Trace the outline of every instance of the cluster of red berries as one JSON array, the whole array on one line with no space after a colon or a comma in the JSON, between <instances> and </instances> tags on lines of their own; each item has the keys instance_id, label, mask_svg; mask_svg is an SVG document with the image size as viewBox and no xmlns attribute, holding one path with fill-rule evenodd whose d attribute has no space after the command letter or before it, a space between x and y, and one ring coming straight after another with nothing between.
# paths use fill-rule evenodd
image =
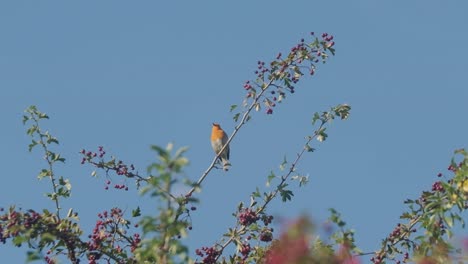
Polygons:
<instances>
[{"instance_id":1,"label":"cluster of red berries","mask_svg":"<svg viewBox=\"0 0 468 264\"><path fill-rule=\"evenodd\" d=\"M76 237L69 228L70 221L59 230L57 229L61 222L51 221L32 209L31 209L23 213L23 212L14 210L3 215L0 215L0 242L5 244L7 239L19 236L21 232L38 232L38 234L60 231L60 240L66 244L70 248L75 248ZM55 260L49 256L45 256L44 261L49 264L54 264ZM4 208L0 208L0 212L4 212ZM48 255L52 254L51 253L50 249L47 254Z\"/></svg>"},{"instance_id":2,"label":"cluster of red berries","mask_svg":"<svg viewBox=\"0 0 468 264\"><path fill-rule=\"evenodd\" d=\"M129 187L124 184L116 184L115 183L114 188L120 190L125 189L123 190L128 191ZM110 189L109 188L110 183L111 183L109 179L108 181L106 181L105 191L106 190Z\"/></svg>"},{"instance_id":3,"label":"cluster of red berries","mask_svg":"<svg viewBox=\"0 0 468 264\"><path fill-rule=\"evenodd\" d=\"M214 246L212 247L202 247L200 251L200 249L196 249L196 255L201 256L199 257L203 258L201 263L206 264L214 264L216 263L216 259L219 257L220 253Z\"/></svg>"},{"instance_id":4,"label":"cluster of red berries","mask_svg":"<svg viewBox=\"0 0 468 264\"><path fill-rule=\"evenodd\" d=\"M263 78L263 77L266 72L269 72L269 70L266 66L265 68L265 62L262 61L258 61L257 64L257 69L254 73L256 74L258 78Z\"/></svg>"},{"instance_id":5,"label":"cluster of red berries","mask_svg":"<svg viewBox=\"0 0 468 264\"><path fill-rule=\"evenodd\" d=\"M115 244L116 239L116 235L115 233L118 228L117 226L125 222L123 218L123 211L119 208L112 208L110 212L106 211L98 214L99 219L96 223L91 235L87 236L91 239L87 244L88 249L90 252L88 256L89 263L96 263L96 260L99 260L101 256L98 252L104 247ZM122 241L130 241L130 250L133 252L138 246L141 241L140 235L136 233L132 237L132 239L125 239ZM121 245L115 245L114 250L119 254L122 250Z\"/></svg>"},{"instance_id":6,"label":"cluster of red berries","mask_svg":"<svg viewBox=\"0 0 468 264\"><path fill-rule=\"evenodd\" d=\"M49 256L45 256L44 259L47 264L55 264L56 263L54 259L50 258Z\"/></svg>"},{"instance_id":7,"label":"cluster of red berries","mask_svg":"<svg viewBox=\"0 0 468 264\"><path fill-rule=\"evenodd\" d=\"M136 232L133 236L133 238L130 249L131 249L131 252L134 252L136 248L137 248L141 241L140 235L137 233Z\"/></svg>"},{"instance_id":8,"label":"cluster of red berries","mask_svg":"<svg viewBox=\"0 0 468 264\"><path fill-rule=\"evenodd\" d=\"M0 242L5 244L7 239L18 236L21 229L14 227L16 226L21 226L27 228L31 228L35 224L41 219L41 215L33 210L28 210L28 212L24 213L19 212L15 210L9 213L4 214L0 216L0 222L6 222L6 224L0 224ZM4 209L0 207L0 212L4 211Z\"/></svg>"},{"instance_id":9,"label":"cluster of red berries","mask_svg":"<svg viewBox=\"0 0 468 264\"><path fill-rule=\"evenodd\" d=\"M402 228L400 223L397 224L397 225L392 232L391 232L389 237L391 241L392 241L396 240L400 238L402 232Z\"/></svg>"},{"instance_id":10,"label":"cluster of red berries","mask_svg":"<svg viewBox=\"0 0 468 264\"><path fill-rule=\"evenodd\" d=\"M382 257L380 256L374 256L376 257L371 257L370 261L375 264L379 264L382 263Z\"/></svg>"},{"instance_id":11,"label":"cluster of red berries","mask_svg":"<svg viewBox=\"0 0 468 264\"><path fill-rule=\"evenodd\" d=\"M407 252L405 252L404 257L404 261L403 259L404 263L408 263L407 262L409 259L409 253ZM399 262L398 264L400 264Z\"/></svg>"},{"instance_id":12,"label":"cluster of red berries","mask_svg":"<svg viewBox=\"0 0 468 264\"><path fill-rule=\"evenodd\" d=\"M401 238L401 236L404 232L408 232L410 230L406 229L407 230L403 229L406 228L399 223L397 225L391 233L390 232L389 238L391 241L395 241ZM416 229L412 229L411 232L416 232Z\"/></svg>"},{"instance_id":13,"label":"cluster of red berries","mask_svg":"<svg viewBox=\"0 0 468 264\"><path fill-rule=\"evenodd\" d=\"M463 161L459 162L458 164L452 165L452 164L447 167L449 168L446 168L450 171L455 172L460 168L463 166Z\"/></svg>"},{"instance_id":14,"label":"cluster of red berries","mask_svg":"<svg viewBox=\"0 0 468 264\"><path fill-rule=\"evenodd\" d=\"M457 168L452 165L449 165L447 169L450 171L455 172L456 172Z\"/></svg>"},{"instance_id":15,"label":"cluster of red berries","mask_svg":"<svg viewBox=\"0 0 468 264\"><path fill-rule=\"evenodd\" d=\"M273 239L273 229L271 228L264 228L261 232L259 237L260 241L265 242L271 242Z\"/></svg>"},{"instance_id":16,"label":"cluster of red berries","mask_svg":"<svg viewBox=\"0 0 468 264\"><path fill-rule=\"evenodd\" d=\"M241 245L241 249L240 252L242 256L242 259L245 260L247 259L251 251L251 247L249 243L245 242Z\"/></svg>"},{"instance_id":17,"label":"cluster of red berries","mask_svg":"<svg viewBox=\"0 0 468 264\"><path fill-rule=\"evenodd\" d=\"M253 88L251 84L250 85L250 81L246 81L244 85L244 89L249 90Z\"/></svg>"},{"instance_id":18,"label":"cluster of red berries","mask_svg":"<svg viewBox=\"0 0 468 264\"><path fill-rule=\"evenodd\" d=\"M327 48L333 47L335 43L333 42L335 41L332 41L334 37L332 36L334 35L328 35L328 33L323 33L322 36L323 39L326 43Z\"/></svg>"},{"instance_id":19,"label":"cluster of red berries","mask_svg":"<svg viewBox=\"0 0 468 264\"><path fill-rule=\"evenodd\" d=\"M268 215L264 214L263 216L262 214L261 220L263 221L264 225L269 226L267 225L271 224L274 217L272 215Z\"/></svg>"},{"instance_id":20,"label":"cluster of red berries","mask_svg":"<svg viewBox=\"0 0 468 264\"><path fill-rule=\"evenodd\" d=\"M238 220L240 224L244 226L248 226L254 223L260 219L256 212L253 211L249 209L245 209L241 211L240 212L238 215Z\"/></svg>"},{"instance_id":21,"label":"cluster of red berries","mask_svg":"<svg viewBox=\"0 0 468 264\"><path fill-rule=\"evenodd\" d=\"M301 39L299 43L291 48L289 53L283 60L282 53L278 53L275 60L270 63L270 67L266 67L264 61L257 61L257 68L254 72L257 78L253 85L250 81L246 81L243 86L247 93L246 98L255 98L257 95L255 88L266 89L270 86L275 88L271 96L264 95L263 103L266 105L266 114L272 114L277 100L280 101L285 98L285 89L291 93L295 92L293 84L297 83L303 75L302 68L308 68L310 76L315 73L315 64L326 60L328 56L326 51L329 50L333 55L334 51L332 48L334 45L333 36L323 32L321 40L317 38L310 44L306 44L304 39ZM305 61L310 62L309 66L301 65ZM274 95L276 91L279 94L279 100ZM310 35L315 35L312 31Z\"/></svg>"},{"instance_id":22,"label":"cluster of red berries","mask_svg":"<svg viewBox=\"0 0 468 264\"><path fill-rule=\"evenodd\" d=\"M92 240L88 242L88 250L93 251L100 249L102 245L103 241L112 236L112 234L106 232L106 225L111 221L109 218L109 220L102 221L104 220L98 220L96 223L91 235L87 236Z\"/></svg>"},{"instance_id":23,"label":"cluster of red berries","mask_svg":"<svg viewBox=\"0 0 468 264\"><path fill-rule=\"evenodd\" d=\"M129 170L130 168L130 171L134 171L135 169L133 164L129 165L131 166L129 167L120 160L117 162L117 166L113 168L116 172L117 175L133 176L133 175Z\"/></svg>"},{"instance_id":24,"label":"cluster of red berries","mask_svg":"<svg viewBox=\"0 0 468 264\"><path fill-rule=\"evenodd\" d=\"M442 185L441 181L439 181L435 182L432 186L432 191L441 192L445 191L444 190L444 189Z\"/></svg>"},{"instance_id":25,"label":"cluster of red berries","mask_svg":"<svg viewBox=\"0 0 468 264\"><path fill-rule=\"evenodd\" d=\"M83 149L79 152L84 156L81 161L81 164L84 164L87 160L89 161L94 158L98 156L102 159L106 153L103 148L103 146L99 146L98 149L98 153L96 152L87 151L84 149Z\"/></svg>"},{"instance_id":26,"label":"cluster of red berries","mask_svg":"<svg viewBox=\"0 0 468 264\"><path fill-rule=\"evenodd\" d=\"M41 217L41 215L35 211L31 209L29 211L23 215L23 226L27 228L31 228L34 224L38 222Z\"/></svg>"},{"instance_id":27,"label":"cluster of red berries","mask_svg":"<svg viewBox=\"0 0 468 264\"><path fill-rule=\"evenodd\" d=\"M446 227L441 219L436 223L438 224L436 224L439 229L440 229L442 234L444 234L446 229Z\"/></svg>"},{"instance_id":28,"label":"cluster of red berries","mask_svg":"<svg viewBox=\"0 0 468 264\"><path fill-rule=\"evenodd\" d=\"M96 167L108 170L113 171L118 175L122 175L131 178L137 176L134 172L135 168L133 164L128 165L124 164L121 160L117 161L117 162L112 159L111 161L107 162L104 161L104 157L106 153L102 145L98 147L98 152L87 151L83 148L80 152L83 156L82 161L81 159L81 164L88 162ZM128 191L129 187L124 184L115 184L113 188L120 190L124 190ZM107 179L104 189L108 191L111 181ZM101 159L98 161L92 160L97 157Z\"/></svg>"},{"instance_id":29,"label":"cluster of red berries","mask_svg":"<svg viewBox=\"0 0 468 264\"><path fill-rule=\"evenodd\" d=\"M102 256L102 254L100 253L94 252L90 252L92 253L89 253L87 257L88 257L88 264L97 264L96 260L99 260Z\"/></svg>"}]
</instances>

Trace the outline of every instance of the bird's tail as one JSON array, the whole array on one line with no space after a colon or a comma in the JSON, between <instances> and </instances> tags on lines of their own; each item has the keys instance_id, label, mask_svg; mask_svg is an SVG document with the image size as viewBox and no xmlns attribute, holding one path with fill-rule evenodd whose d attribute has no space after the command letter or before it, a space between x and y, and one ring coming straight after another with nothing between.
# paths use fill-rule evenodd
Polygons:
<instances>
[{"instance_id":1,"label":"bird's tail","mask_svg":"<svg viewBox=\"0 0 468 264\"><path fill-rule=\"evenodd\" d=\"M223 169L224 171L228 171L230 166L231 166L230 162L226 159L222 159Z\"/></svg>"}]
</instances>

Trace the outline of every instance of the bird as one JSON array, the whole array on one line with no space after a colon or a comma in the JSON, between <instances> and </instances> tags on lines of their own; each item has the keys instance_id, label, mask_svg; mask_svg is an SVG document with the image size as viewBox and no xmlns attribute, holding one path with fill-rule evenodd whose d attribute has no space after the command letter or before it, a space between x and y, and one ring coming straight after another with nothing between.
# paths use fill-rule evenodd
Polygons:
<instances>
[{"instance_id":1,"label":"bird","mask_svg":"<svg viewBox=\"0 0 468 264\"><path fill-rule=\"evenodd\" d=\"M212 147L216 155L218 155L223 147L227 142L228 141L228 137L227 135L218 123L213 123L212 125L211 142ZM230 151L229 146L228 144L220 155L218 161L221 161L223 168L224 171L228 171L230 165L229 161Z\"/></svg>"}]
</instances>

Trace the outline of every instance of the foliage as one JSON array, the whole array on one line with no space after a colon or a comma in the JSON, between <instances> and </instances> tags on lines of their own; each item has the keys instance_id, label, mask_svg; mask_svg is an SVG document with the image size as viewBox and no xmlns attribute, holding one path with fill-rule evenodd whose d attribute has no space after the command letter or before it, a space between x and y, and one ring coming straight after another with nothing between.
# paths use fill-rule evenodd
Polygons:
<instances>
[{"instance_id":1,"label":"foliage","mask_svg":"<svg viewBox=\"0 0 468 264\"><path fill-rule=\"evenodd\" d=\"M415 200L407 199L408 211L402 214L401 221L375 252L362 252L355 243L353 229L348 229L339 212L330 208L330 231L327 237L321 238L312 222L306 217L302 217L285 226L283 232L278 236L272 226L274 218L268 211L270 203L276 199L286 203L292 201L296 190L308 183L308 177L298 172L298 167L305 154L315 151L314 143L327 141L328 137L327 128L334 119L348 120L351 109L349 105L341 104L311 115L312 134L306 136L302 147L291 162L285 157L278 170L267 173L265 189L254 186L247 203L241 201L233 213L236 222L212 245L203 246L191 252L180 238L190 235L193 224L191 214L196 211L199 201L196 195L212 170L217 168L218 154L194 183L184 175L184 168L190 163L186 155L187 147L176 149L171 143L165 147L151 146L157 157L156 161L148 166L144 175L133 165L107 154L103 146L98 146L96 151L81 149L81 164L93 167L92 176L106 175L105 190L112 188L128 192L129 188L125 183L111 185L111 180L134 180L140 195L156 201L157 209L155 215L144 215L139 207L126 212L120 208L111 208L98 213L94 228L88 232L84 231L76 210L71 208L64 214L62 201L71 197L71 181L56 174L56 163L64 163L65 159L55 150L60 141L41 127L41 120L50 118L33 106L26 109L23 121L28 126L27 133L32 138L29 147L29 152L37 148L44 153L45 166L38 174L39 180L49 180L51 190L47 195L54 205L54 213L47 210L22 210L13 205L7 209L1 208L0 223L0 243L10 242L17 247L26 244L29 250L27 256L27 261L44 260L48 263L58 263L61 259L77 264L86 259L89 263L253 263L275 264L298 263L359 263L363 256L371 255L370 260L375 263L415 261L421 263L445 263L463 259L463 255L451 243L454 226L458 223L464 227L462 212L467 208L468 184L468 153L459 149L449 167L450 175L441 175L447 179L435 182L430 191L425 191ZM245 82L243 86L245 94L241 107L232 104L233 121L238 122L224 147L230 143L244 125L252 121L253 114L264 108L267 115L272 115L278 103L285 102L287 96L295 93L297 84L307 74L314 75L320 62L325 63L330 56L335 54L333 36L325 33L318 37L311 33L312 41L306 42L303 38L284 56L280 53L269 63L258 61L254 79ZM186 193L176 195L173 188L182 186L188 189Z\"/></svg>"}]
</instances>

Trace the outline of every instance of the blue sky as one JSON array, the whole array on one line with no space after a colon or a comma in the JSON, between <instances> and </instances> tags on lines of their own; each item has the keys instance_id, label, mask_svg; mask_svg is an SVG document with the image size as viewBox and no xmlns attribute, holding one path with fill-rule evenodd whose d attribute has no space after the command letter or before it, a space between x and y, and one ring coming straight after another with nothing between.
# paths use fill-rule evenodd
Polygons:
<instances>
[{"instance_id":1,"label":"blue sky","mask_svg":"<svg viewBox=\"0 0 468 264\"><path fill-rule=\"evenodd\" d=\"M301 82L296 90L270 117L259 112L231 143L232 168L229 173L213 172L205 182L199 208L193 216L194 228L187 242L193 251L199 247L212 244L235 222L231 215L239 201L246 201L256 186L263 187L269 171L277 168L285 155L291 161L311 129L310 121L313 113L341 103L352 105L350 120L334 122L329 131L329 140L316 146L319 150L300 161L299 172L310 176L310 183L296 192L293 201L285 204L276 201L269 210L273 215L293 218L305 212L319 223L327 217L327 208L335 207L357 234L357 243L365 251L375 250L381 241L393 228L404 209L403 199L417 197L421 191L429 188L439 172L444 172L455 149L465 147L468 125L465 118L468 95L468 30L468 4L464 1L299 1L177 2L139 1L102 1L70 2L40 1L0 2L0 116L3 123L0 154L3 171L0 198L2 207L14 204L26 209L54 206L42 195L48 190L48 183L35 180L37 173L44 165L38 152L27 153L29 140L21 121L22 111L32 103L52 117L43 125L62 142L56 150L67 158L67 165L58 167L60 174L72 180L73 196L63 205L79 211L85 232L91 232L97 213L115 206L131 209L139 203L151 207L152 201L129 192L104 191L104 178L90 178L91 167L81 166L78 151L103 145L108 152L133 163L143 171L155 156L149 149L150 144L189 146L190 165L185 172L186 176L196 180L213 159L209 138L212 122L219 122L229 133L235 125L228 106L241 103L244 95L243 82L253 78L257 60L271 61L279 51L284 53L310 31L335 35L336 55L319 68L316 75ZM25 248L17 249L9 245L0 247L0 256L11 263L23 263Z\"/></svg>"}]
</instances>

